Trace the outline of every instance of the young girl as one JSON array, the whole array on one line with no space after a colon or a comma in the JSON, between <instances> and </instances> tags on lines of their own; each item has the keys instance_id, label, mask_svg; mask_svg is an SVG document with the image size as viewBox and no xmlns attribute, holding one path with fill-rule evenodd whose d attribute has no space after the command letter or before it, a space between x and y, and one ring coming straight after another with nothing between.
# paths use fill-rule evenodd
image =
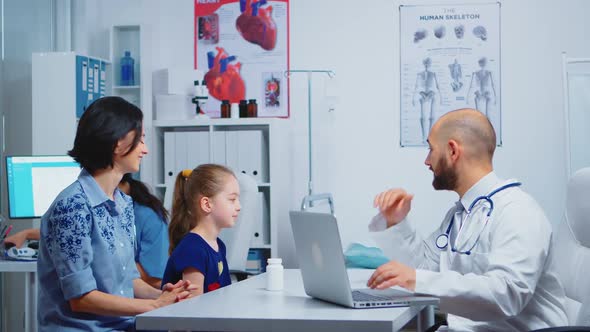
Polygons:
<instances>
[{"instance_id":1,"label":"young girl","mask_svg":"<svg viewBox=\"0 0 590 332\"><path fill-rule=\"evenodd\" d=\"M212 164L203 164L192 170L184 170L177 175L173 199L172 215L169 227L170 247L170 256L167 264L162 283L175 283L180 280L188 280L196 289L192 291L192 295L199 295L231 284L226 257L226 249L224 244L218 237L222 228L233 227L241 207L239 199L240 194L238 182L233 172L224 166Z\"/></svg>"}]
</instances>

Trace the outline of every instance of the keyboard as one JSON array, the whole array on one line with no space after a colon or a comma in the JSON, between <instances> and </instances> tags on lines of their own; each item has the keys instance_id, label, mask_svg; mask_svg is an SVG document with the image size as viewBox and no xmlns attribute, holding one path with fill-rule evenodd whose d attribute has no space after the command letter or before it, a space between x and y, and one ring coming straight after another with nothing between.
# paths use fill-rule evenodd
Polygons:
<instances>
[{"instance_id":1,"label":"keyboard","mask_svg":"<svg viewBox=\"0 0 590 332\"><path fill-rule=\"evenodd\" d=\"M371 301L378 301L389 300L392 298L379 296L368 294L360 291L354 290L356 291L352 291L352 296L354 301L366 302Z\"/></svg>"}]
</instances>

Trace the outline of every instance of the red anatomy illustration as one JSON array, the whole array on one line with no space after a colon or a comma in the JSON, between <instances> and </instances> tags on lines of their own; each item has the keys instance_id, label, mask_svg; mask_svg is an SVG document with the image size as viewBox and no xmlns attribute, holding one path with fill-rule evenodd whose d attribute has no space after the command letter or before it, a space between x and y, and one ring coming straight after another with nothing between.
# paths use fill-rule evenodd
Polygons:
<instances>
[{"instance_id":1,"label":"red anatomy illustration","mask_svg":"<svg viewBox=\"0 0 590 332\"><path fill-rule=\"evenodd\" d=\"M241 100L245 99L245 85L244 81L240 75L241 63L231 64L236 58L235 56L229 56L222 47L216 47L217 55L212 52L208 52L208 65L209 69L204 78L210 95L218 100L228 100L232 103L237 103Z\"/></svg>"},{"instance_id":2,"label":"red anatomy illustration","mask_svg":"<svg viewBox=\"0 0 590 332\"><path fill-rule=\"evenodd\" d=\"M272 6L268 6L265 8L260 7L266 4L268 0L259 0L255 2L254 0L240 0L240 9L242 13L236 20L236 27L244 39L252 43L259 45L266 50L273 50L276 44L277 32L276 24L271 16L272 12Z\"/></svg>"}]
</instances>

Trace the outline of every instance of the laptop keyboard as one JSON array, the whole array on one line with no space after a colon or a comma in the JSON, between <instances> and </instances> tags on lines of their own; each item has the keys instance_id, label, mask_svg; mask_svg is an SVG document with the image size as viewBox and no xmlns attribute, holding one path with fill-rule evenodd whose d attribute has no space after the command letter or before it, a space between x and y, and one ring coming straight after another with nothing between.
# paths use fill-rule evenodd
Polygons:
<instances>
[{"instance_id":1,"label":"laptop keyboard","mask_svg":"<svg viewBox=\"0 0 590 332\"><path fill-rule=\"evenodd\" d=\"M366 302L371 301L377 301L390 300L390 298L386 297L377 296L369 294L356 290L352 292L352 296L354 301Z\"/></svg>"}]
</instances>

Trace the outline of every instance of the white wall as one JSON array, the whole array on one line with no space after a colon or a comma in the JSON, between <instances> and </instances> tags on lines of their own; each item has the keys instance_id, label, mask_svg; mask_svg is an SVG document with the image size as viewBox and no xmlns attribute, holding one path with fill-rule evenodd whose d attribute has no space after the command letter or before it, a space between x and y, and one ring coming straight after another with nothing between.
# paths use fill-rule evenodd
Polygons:
<instances>
[{"instance_id":1,"label":"white wall","mask_svg":"<svg viewBox=\"0 0 590 332\"><path fill-rule=\"evenodd\" d=\"M336 72L340 87L340 100L335 112L329 113L322 98L324 77L314 76L314 192L331 192L334 196L344 244L366 238L366 222L376 211L371 207L374 194L389 187L403 187L416 195L411 215L421 233L427 233L436 227L445 211L457 197L454 193L435 192L431 186L432 175L423 164L427 148L399 148L399 1L373 0L360 2L293 0L290 5L291 69L330 69ZM590 46L586 41L590 25L585 15L590 9L590 2L580 0L574 1L523 0L501 2L502 34L502 110L503 146L497 149L495 167L500 176L517 178L524 182L523 188L532 194L545 209L550 220L555 223L561 218L565 191L564 123L562 105L561 52L566 51L572 56L590 56ZM152 49L150 67L154 70L171 66L193 67L193 1L137 1L106 0L101 2L75 1L85 14L97 15L96 28L84 27L85 19L75 20L76 26L90 35L88 39L74 37L74 50L106 58L109 43L103 37L111 24L142 23L150 25ZM273 184L273 190L280 189L280 254L288 266L294 264L293 247L287 215L288 209L297 209L307 189L307 82L305 76L293 76L291 83L291 118L281 126L282 153L280 181ZM430 3L425 1L405 1L405 5ZM489 3L489 1L464 1L468 3ZM457 1L439 1L453 5Z\"/></svg>"}]
</instances>

